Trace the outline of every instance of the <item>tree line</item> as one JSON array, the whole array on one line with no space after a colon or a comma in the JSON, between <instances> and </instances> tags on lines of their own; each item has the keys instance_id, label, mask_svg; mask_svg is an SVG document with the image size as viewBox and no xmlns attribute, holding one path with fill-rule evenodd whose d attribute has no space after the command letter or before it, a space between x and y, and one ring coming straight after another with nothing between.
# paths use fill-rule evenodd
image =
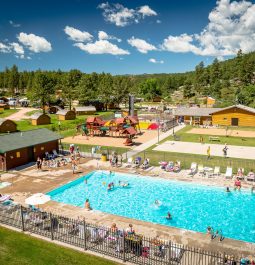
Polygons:
<instances>
[{"instance_id":1,"label":"tree line","mask_svg":"<svg viewBox=\"0 0 255 265\"><path fill-rule=\"evenodd\" d=\"M47 103L55 100L56 91L61 91L61 96L67 105L71 108L73 100L79 100L81 105L92 100L98 100L107 105L112 103L117 105L127 101L130 93L147 101L152 101L157 97L173 103L171 96L174 91L182 89L185 100L203 96L211 96L216 98L219 106L226 106L238 103L255 107L255 52L244 55L240 49L235 58L221 62L216 58L211 65L205 67L204 62L200 62L192 72L172 74L158 74L126 75L114 76L108 73L95 73L87 74L75 69L65 72L60 70L56 71L19 71L16 65L13 66L0 73L0 95L8 95L12 96L16 94L22 95L26 95L31 99L35 101L39 99L42 103Z\"/></svg>"}]
</instances>

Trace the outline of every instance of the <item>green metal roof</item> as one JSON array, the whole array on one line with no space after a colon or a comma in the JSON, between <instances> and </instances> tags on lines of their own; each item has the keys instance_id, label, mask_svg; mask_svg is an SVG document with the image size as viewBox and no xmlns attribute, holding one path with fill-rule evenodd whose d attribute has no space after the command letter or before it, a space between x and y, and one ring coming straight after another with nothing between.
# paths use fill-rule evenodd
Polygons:
<instances>
[{"instance_id":1,"label":"green metal roof","mask_svg":"<svg viewBox=\"0 0 255 265\"><path fill-rule=\"evenodd\" d=\"M9 151L20 149L26 147L37 145L42 143L46 143L52 141L58 140L62 138L59 134L53 132L45 128L41 128L43 129L38 129L34 130L19 132L8 134L0 135L0 153L5 153Z\"/></svg>"}]
</instances>

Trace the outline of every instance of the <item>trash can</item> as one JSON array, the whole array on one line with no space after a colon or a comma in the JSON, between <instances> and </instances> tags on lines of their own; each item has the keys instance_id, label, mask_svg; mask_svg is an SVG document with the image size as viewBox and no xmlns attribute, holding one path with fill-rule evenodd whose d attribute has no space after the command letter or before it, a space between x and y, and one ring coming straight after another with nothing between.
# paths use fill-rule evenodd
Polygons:
<instances>
[{"instance_id":1,"label":"trash can","mask_svg":"<svg viewBox=\"0 0 255 265\"><path fill-rule=\"evenodd\" d=\"M101 161L106 162L107 160L107 155L106 154L102 154L101 157Z\"/></svg>"}]
</instances>

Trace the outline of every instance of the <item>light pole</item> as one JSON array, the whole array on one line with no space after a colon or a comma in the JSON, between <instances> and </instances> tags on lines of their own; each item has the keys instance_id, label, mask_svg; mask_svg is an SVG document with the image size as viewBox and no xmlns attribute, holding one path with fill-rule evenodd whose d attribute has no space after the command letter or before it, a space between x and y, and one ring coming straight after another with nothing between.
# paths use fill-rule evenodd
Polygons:
<instances>
[{"instance_id":1,"label":"light pole","mask_svg":"<svg viewBox=\"0 0 255 265\"><path fill-rule=\"evenodd\" d=\"M175 134L174 128L175 126L175 119L174 116L172 121L173 121L172 131L173 129L173 138Z\"/></svg>"},{"instance_id":2,"label":"light pole","mask_svg":"<svg viewBox=\"0 0 255 265\"><path fill-rule=\"evenodd\" d=\"M175 134L174 128L175 126L175 120L174 109L172 109L173 120L172 118L173 125L172 127L173 133L173 138Z\"/></svg>"}]
</instances>

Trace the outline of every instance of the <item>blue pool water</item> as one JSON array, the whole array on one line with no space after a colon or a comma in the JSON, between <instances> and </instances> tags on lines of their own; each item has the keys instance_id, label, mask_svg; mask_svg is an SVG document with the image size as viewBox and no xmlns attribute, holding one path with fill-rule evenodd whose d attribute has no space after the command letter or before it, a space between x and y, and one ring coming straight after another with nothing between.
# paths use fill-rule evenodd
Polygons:
<instances>
[{"instance_id":1,"label":"blue pool water","mask_svg":"<svg viewBox=\"0 0 255 265\"><path fill-rule=\"evenodd\" d=\"M88 198L93 209L104 212L136 219L195 231L204 232L209 225L215 229L222 229L224 236L235 239L250 242L255 242L255 196L248 191L233 191L230 193L226 193L224 188L207 186L155 178L132 175L128 174L114 173L110 176L109 172L105 171L93 171L87 175L49 192L52 200L81 207L84 207L85 200ZM128 188L116 187L119 180L129 182ZM107 191L107 183L114 182L116 186L113 191ZM166 220L165 216L169 210L173 217L173 220ZM158 199L161 203L160 207L155 206L154 201ZM88 181L85 185L85 177Z\"/></svg>"}]
</instances>

